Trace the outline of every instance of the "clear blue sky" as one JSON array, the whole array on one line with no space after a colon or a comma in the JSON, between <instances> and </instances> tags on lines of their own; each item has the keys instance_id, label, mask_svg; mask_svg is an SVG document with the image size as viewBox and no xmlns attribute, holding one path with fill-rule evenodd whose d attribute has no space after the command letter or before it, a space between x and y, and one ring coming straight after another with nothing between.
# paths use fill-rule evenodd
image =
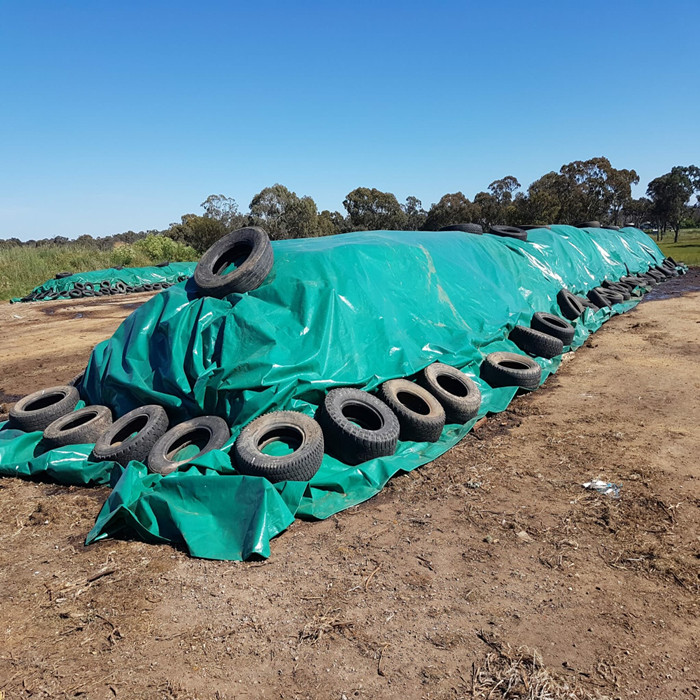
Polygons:
<instances>
[{"instance_id":1,"label":"clear blue sky","mask_svg":"<svg viewBox=\"0 0 700 700\"><path fill-rule=\"evenodd\" d=\"M320 208L341 209L345 193L361 185L419 197L427 207L445 193L461 190L471 198L496 178L512 174L524 185L567 162L605 154L616 167L635 168L643 180L636 194L642 194L649 180L677 165L700 164L700 79L698 75L699 1L478 2L208 2L102 2L1 0L0 11L0 237L106 235L132 229L163 228L187 212L202 213L198 206L211 192L233 196L244 210L260 188L279 182L300 194L312 195Z\"/></svg>"}]
</instances>

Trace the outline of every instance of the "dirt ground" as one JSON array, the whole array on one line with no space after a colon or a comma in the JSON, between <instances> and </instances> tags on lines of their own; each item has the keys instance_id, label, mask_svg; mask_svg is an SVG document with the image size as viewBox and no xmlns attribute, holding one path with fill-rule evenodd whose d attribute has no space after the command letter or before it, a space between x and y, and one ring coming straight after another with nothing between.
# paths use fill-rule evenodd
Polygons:
<instances>
[{"instance_id":1,"label":"dirt ground","mask_svg":"<svg viewBox=\"0 0 700 700\"><path fill-rule=\"evenodd\" d=\"M0 698L307 698L311 699L402 698L700 698L700 371L700 273L696 271L660 287L632 312L611 320L537 392L517 398L505 413L494 415L440 460L392 481L376 498L322 522L296 522L273 542L270 560L245 563L196 560L171 547L112 540L85 548L82 543L108 491L0 478ZM108 336L141 298L0 306L0 413L27 392L66 381L83 368L93 344ZM580 484L597 477L623 485L619 500L587 491Z\"/></svg>"}]
</instances>

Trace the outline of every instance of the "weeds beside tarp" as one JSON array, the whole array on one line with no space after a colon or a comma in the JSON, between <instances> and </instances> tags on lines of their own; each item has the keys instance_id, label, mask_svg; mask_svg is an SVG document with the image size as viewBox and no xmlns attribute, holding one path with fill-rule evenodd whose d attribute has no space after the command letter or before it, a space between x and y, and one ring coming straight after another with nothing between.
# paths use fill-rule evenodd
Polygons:
<instances>
[{"instance_id":1,"label":"weeds beside tarp","mask_svg":"<svg viewBox=\"0 0 700 700\"><path fill-rule=\"evenodd\" d=\"M125 469L110 463L93 464L87 459L92 445L42 453L40 433L20 434L0 429L0 474L49 475L59 481L101 483L110 478L113 490L86 541L91 542L116 535L182 545L194 556L229 560L269 555L269 541L296 518L324 518L372 497L397 473L409 471L438 457L466 435L474 423L446 426L438 443L400 442L395 455L350 467L325 454L320 471L308 482L284 482L273 485L263 478L238 475L228 453L241 428L254 418L271 410L292 409L312 415L328 389L350 385L371 391L388 379L411 376L436 360L460 368L479 384L483 399L479 416L504 410L517 392L514 387L493 389L479 378L479 368L485 355L500 350L520 352L507 336L516 324L528 325L535 310L560 314L555 297L563 286L580 295L604 281L645 271L665 257L643 232L629 228L618 231L557 226L529 231L529 241L452 232L363 232L316 239L273 242L275 257L272 273L258 290L221 299L198 296L192 279L156 296L128 317L110 339L94 348L80 392L87 403L108 405L117 416L147 403L164 405L172 424L198 415L215 414L227 419L233 434L226 446L167 476L149 474L142 463L133 462ZM573 350L613 314L631 309L640 299L632 300L594 312L589 308L577 322ZM539 359L543 381L560 365L560 358Z\"/></svg>"},{"instance_id":2,"label":"weeds beside tarp","mask_svg":"<svg viewBox=\"0 0 700 700\"><path fill-rule=\"evenodd\" d=\"M89 283L98 289L103 281L108 281L113 288L118 281L129 287L140 287L144 285L163 284L175 284L184 277L189 277L193 274L196 263L188 262L173 262L163 266L109 268L85 272L76 273L64 278L49 280L33 289L27 296L10 299L10 303L33 301L66 299L70 298L69 294L75 287L76 283L84 284ZM54 293L59 296L48 299L32 299L45 293Z\"/></svg>"}]
</instances>

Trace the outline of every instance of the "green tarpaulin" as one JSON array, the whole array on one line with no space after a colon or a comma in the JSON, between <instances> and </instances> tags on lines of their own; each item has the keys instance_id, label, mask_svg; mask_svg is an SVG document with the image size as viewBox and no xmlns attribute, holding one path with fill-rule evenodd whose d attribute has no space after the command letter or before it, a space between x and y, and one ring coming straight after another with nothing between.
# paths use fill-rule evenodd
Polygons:
<instances>
[{"instance_id":1,"label":"green tarpaulin","mask_svg":"<svg viewBox=\"0 0 700 700\"><path fill-rule=\"evenodd\" d=\"M55 292L62 298L67 298L70 291L74 288L76 283L89 283L99 288L101 281L108 281L112 287L118 282L122 282L126 285L134 287L149 284L177 283L180 277L188 277L193 274L196 263L185 262L156 266L112 268L76 273L64 278L49 280L35 288L25 298L13 298L10 303L29 301L28 297L46 292Z\"/></svg>"},{"instance_id":2,"label":"green tarpaulin","mask_svg":"<svg viewBox=\"0 0 700 700\"><path fill-rule=\"evenodd\" d=\"M110 463L89 463L91 444L43 452L40 433L24 434L0 428L0 474L47 475L65 483L104 483L111 479L113 490L87 540L123 535L182 545L195 556L230 560L269 555L269 540L297 518L324 518L374 496L395 473L413 469L438 457L463 437L474 425L447 425L439 443L400 442L395 455L350 467L327 455L312 481L272 484L265 479L238 475L228 453L240 429L255 417L272 410L293 409L312 415L328 389L350 385L371 391L390 378L409 377L436 360L460 368L479 382L483 398L480 415L504 410L515 394L515 388L492 389L479 378L479 365L488 353L500 350L519 351L506 337L516 324L528 325L535 311L559 313L556 296L562 286L581 295L604 280L645 271L665 258L645 233L631 227L618 231L557 226L529 231L528 241L458 232L366 232L273 243L275 260L271 274L258 290L221 299L199 297L191 279L149 300L126 319L110 339L94 348L80 392L86 403L110 405L116 417L135 407L156 402L166 408L172 424L198 415L217 414L228 420L233 436L223 449L208 453L187 467L164 477L147 473L145 466L134 461L125 469ZM575 349L612 314L628 310L639 301L633 300L593 313L589 308L576 323ZM543 382L561 361L540 359Z\"/></svg>"}]
</instances>

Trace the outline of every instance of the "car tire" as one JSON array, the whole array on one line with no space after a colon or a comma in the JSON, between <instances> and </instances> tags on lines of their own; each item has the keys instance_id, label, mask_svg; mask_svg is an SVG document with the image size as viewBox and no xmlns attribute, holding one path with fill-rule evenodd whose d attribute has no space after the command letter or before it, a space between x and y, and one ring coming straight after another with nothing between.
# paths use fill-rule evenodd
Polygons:
<instances>
[{"instance_id":1,"label":"car tire","mask_svg":"<svg viewBox=\"0 0 700 700\"><path fill-rule=\"evenodd\" d=\"M324 434L319 424L312 418L302 413L291 411L278 411L261 416L243 428L234 445L234 456L236 469L243 475L264 477L274 484L283 481L309 481L316 473L321 465L324 452ZM277 456L265 454L262 450L271 443L280 441L292 446L293 450L290 454Z\"/></svg>"},{"instance_id":2,"label":"car tire","mask_svg":"<svg viewBox=\"0 0 700 700\"><path fill-rule=\"evenodd\" d=\"M92 452L91 461L114 461L126 467L131 460L136 460L145 464L149 454L154 445L166 431L168 427L168 418L164 409L158 405L147 405L130 411L112 424L105 433L98 438Z\"/></svg>"},{"instance_id":3,"label":"car tire","mask_svg":"<svg viewBox=\"0 0 700 700\"><path fill-rule=\"evenodd\" d=\"M562 313L568 320L572 321L580 317L584 311L584 306L579 297L572 293L566 289L561 289L557 295L557 302Z\"/></svg>"},{"instance_id":4,"label":"car tire","mask_svg":"<svg viewBox=\"0 0 700 700\"><path fill-rule=\"evenodd\" d=\"M324 440L328 450L345 464L354 465L373 459L394 454L399 436L400 426L397 418L387 405L378 398L358 389L350 388L332 389L326 396L316 412L316 417L324 435Z\"/></svg>"},{"instance_id":5,"label":"car tire","mask_svg":"<svg viewBox=\"0 0 700 700\"><path fill-rule=\"evenodd\" d=\"M474 223L464 223L462 224L458 224L441 227L438 231L458 231L470 233L475 234L483 234L483 228L481 225Z\"/></svg>"},{"instance_id":6,"label":"car tire","mask_svg":"<svg viewBox=\"0 0 700 700\"><path fill-rule=\"evenodd\" d=\"M527 232L521 228L509 226L498 226L494 225L489 227L489 233L503 237L512 238L523 241L527 241Z\"/></svg>"},{"instance_id":7,"label":"car tire","mask_svg":"<svg viewBox=\"0 0 700 700\"><path fill-rule=\"evenodd\" d=\"M531 358L517 353L503 352L495 352L488 355L482 363L481 368L481 377L492 387L503 387L514 386L531 390L536 389L539 385L541 377L541 366Z\"/></svg>"},{"instance_id":8,"label":"car tire","mask_svg":"<svg viewBox=\"0 0 700 700\"><path fill-rule=\"evenodd\" d=\"M404 441L425 442L436 442L440 437L446 421L445 411L440 403L432 394L422 387L406 379L394 379L383 383L379 389L378 396L394 413L399 421L400 429L399 439Z\"/></svg>"},{"instance_id":9,"label":"car tire","mask_svg":"<svg viewBox=\"0 0 700 700\"><path fill-rule=\"evenodd\" d=\"M9 410L9 415L12 426L26 432L43 431L57 419L74 410L79 400L78 390L74 386L63 385L37 391L22 398Z\"/></svg>"},{"instance_id":10,"label":"car tire","mask_svg":"<svg viewBox=\"0 0 700 700\"><path fill-rule=\"evenodd\" d=\"M531 323L532 328L560 339L565 346L570 345L573 340L575 333L574 327L567 321L553 314L542 312L536 312L533 316Z\"/></svg>"},{"instance_id":11,"label":"car tire","mask_svg":"<svg viewBox=\"0 0 700 700\"><path fill-rule=\"evenodd\" d=\"M478 413L481 403L481 395L478 385L469 377L458 369L446 364L437 362L430 365L420 372L417 378L418 384L431 393L441 403L446 415L446 423L451 424L465 424L474 418Z\"/></svg>"},{"instance_id":12,"label":"car tire","mask_svg":"<svg viewBox=\"0 0 700 700\"><path fill-rule=\"evenodd\" d=\"M228 425L225 420L217 416L202 416L181 423L170 429L155 443L148 456L148 470L153 473L166 475L190 463L195 459L213 450L222 448L230 437L231 433ZM179 451L185 447L203 443L201 450L193 456L186 459L175 459Z\"/></svg>"},{"instance_id":13,"label":"car tire","mask_svg":"<svg viewBox=\"0 0 700 700\"><path fill-rule=\"evenodd\" d=\"M519 349L531 355L552 359L562 354L564 348L562 340L544 332L523 326L516 326L509 335L509 339L517 345Z\"/></svg>"},{"instance_id":14,"label":"car tire","mask_svg":"<svg viewBox=\"0 0 700 700\"><path fill-rule=\"evenodd\" d=\"M205 252L195 268L194 281L201 295L221 298L234 293L244 293L255 289L260 286L268 275L273 265L273 250L267 233L259 227L247 227L228 234L217 241ZM236 268L229 272L223 272L228 265L236 262Z\"/></svg>"},{"instance_id":15,"label":"car tire","mask_svg":"<svg viewBox=\"0 0 700 700\"><path fill-rule=\"evenodd\" d=\"M92 405L67 414L52 422L44 431L44 439L54 447L95 443L100 436L112 425L112 415L110 410L107 406Z\"/></svg>"}]
</instances>

